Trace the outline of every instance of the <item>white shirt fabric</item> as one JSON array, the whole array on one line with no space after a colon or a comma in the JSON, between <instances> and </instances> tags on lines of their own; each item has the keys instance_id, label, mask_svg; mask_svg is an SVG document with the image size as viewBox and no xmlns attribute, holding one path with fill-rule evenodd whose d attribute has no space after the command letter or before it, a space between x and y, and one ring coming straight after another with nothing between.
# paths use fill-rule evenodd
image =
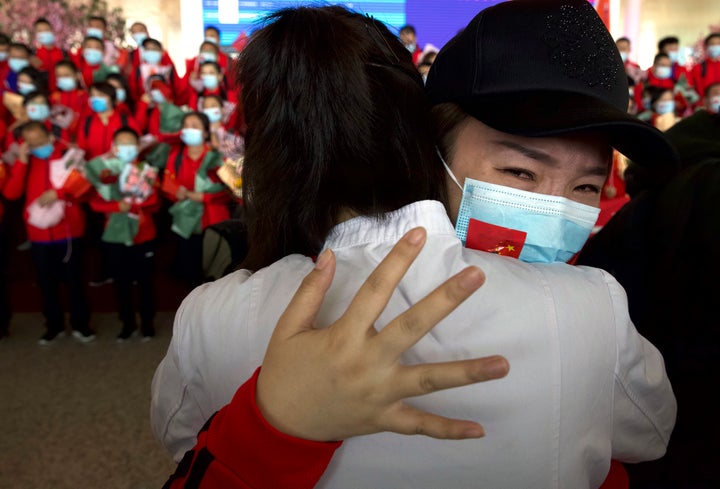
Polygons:
<instances>
[{"instance_id":1,"label":"white shirt fabric","mask_svg":"<svg viewBox=\"0 0 720 489\"><path fill-rule=\"evenodd\" d=\"M449 417L479 421L487 435L477 440L453 441L384 433L348 439L335 454L318 488L405 488L580 489L600 486L607 474L611 458L634 463L663 456L675 420L676 404L660 353L636 331L629 318L625 293L612 276L598 269L560 264L529 264L510 258L463 248L441 203L425 200L404 207L380 221L360 216L336 226L326 244L337 256L336 274L317 321L324 326L339 318L362 283L406 231L419 225L427 228L427 244L398 287L376 325L380 329L452 275L473 264L486 273L486 284L405 354L404 363L441 362L502 353L512 368L505 379L430 394L409 400L413 406ZM188 296L177 313L171 344L153 379L151 417L154 434L177 461L194 445L197 432L212 414L230 401L236 390L261 363L273 328L304 276L314 267L310 258L293 254L253 274L242 270L196 289Z\"/></svg>"}]
</instances>

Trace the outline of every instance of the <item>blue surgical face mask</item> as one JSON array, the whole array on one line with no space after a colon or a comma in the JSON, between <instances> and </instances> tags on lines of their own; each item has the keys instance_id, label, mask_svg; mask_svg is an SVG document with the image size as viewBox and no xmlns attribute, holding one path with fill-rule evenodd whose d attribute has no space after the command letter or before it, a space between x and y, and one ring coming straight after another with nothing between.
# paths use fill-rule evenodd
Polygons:
<instances>
[{"instance_id":1,"label":"blue surgical face mask","mask_svg":"<svg viewBox=\"0 0 720 489\"><path fill-rule=\"evenodd\" d=\"M138 146L134 145L128 145L125 144L121 145L116 145L116 156L121 160L126 163L130 163L134 161L137 157L139 152Z\"/></svg>"},{"instance_id":2,"label":"blue surgical face mask","mask_svg":"<svg viewBox=\"0 0 720 489\"><path fill-rule=\"evenodd\" d=\"M143 50L142 53L142 59L146 64L156 65L160 63L163 54L159 51L155 51Z\"/></svg>"},{"instance_id":3,"label":"blue surgical face mask","mask_svg":"<svg viewBox=\"0 0 720 489\"><path fill-rule=\"evenodd\" d=\"M416 51L417 47L418 46L414 43L409 44L405 45L406 49L411 53L413 53Z\"/></svg>"},{"instance_id":4,"label":"blue surgical face mask","mask_svg":"<svg viewBox=\"0 0 720 489\"><path fill-rule=\"evenodd\" d=\"M161 104L166 102L166 98L165 97L161 91L157 89L152 89L150 92L150 96L152 101L157 104Z\"/></svg>"},{"instance_id":5,"label":"blue surgical face mask","mask_svg":"<svg viewBox=\"0 0 720 489\"><path fill-rule=\"evenodd\" d=\"M718 95L710 98L710 110L711 112L716 114L720 113L720 95Z\"/></svg>"},{"instance_id":6,"label":"blue surgical face mask","mask_svg":"<svg viewBox=\"0 0 720 489\"><path fill-rule=\"evenodd\" d=\"M26 107L26 112L30 120L40 121L44 121L48 119L50 115L50 107L46 104L28 104Z\"/></svg>"},{"instance_id":7,"label":"blue surgical face mask","mask_svg":"<svg viewBox=\"0 0 720 489\"><path fill-rule=\"evenodd\" d=\"M658 66L654 68L654 73L657 79L667 79L671 77L672 73L672 68L667 66Z\"/></svg>"},{"instance_id":8,"label":"blue surgical face mask","mask_svg":"<svg viewBox=\"0 0 720 489\"><path fill-rule=\"evenodd\" d=\"M92 48L84 48L83 51L83 57L88 64L92 66L98 65L102 62L103 58L103 54L100 50Z\"/></svg>"},{"instance_id":9,"label":"blue surgical face mask","mask_svg":"<svg viewBox=\"0 0 720 489\"><path fill-rule=\"evenodd\" d=\"M29 60L22 58L12 58L12 57L8 59L8 65L11 70L15 73L19 73L23 69L29 65Z\"/></svg>"},{"instance_id":10,"label":"blue surgical face mask","mask_svg":"<svg viewBox=\"0 0 720 489\"><path fill-rule=\"evenodd\" d=\"M109 105L105 97L94 96L89 98L90 107L94 112L99 113L105 112L109 109Z\"/></svg>"},{"instance_id":11,"label":"blue surgical face mask","mask_svg":"<svg viewBox=\"0 0 720 489\"><path fill-rule=\"evenodd\" d=\"M32 149L31 152L34 156L40 159L48 159L52 155L54 148L53 144L50 142L46 144Z\"/></svg>"},{"instance_id":12,"label":"blue surgical face mask","mask_svg":"<svg viewBox=\"0 0 720 489\"><path fill-rule=\"evenodd\" d=\"M0 62L5 62L8 58L8 52L6 51L0 51Z\"/></svg>"},{"instance_id":13,"label":"blue surgical face mask","mask_svg":"<svg viewBox=\"0 0 720 489\"><path fill-rule=\"evenodd\" d=\"M213 107L211 108L203 109L203 113L207 116L211 123L219 122L222 118L222 112L221 108L217 107Z\"/></svg>"},{"instance_id":14,"label":"blue surgical face mask","mask_svg":"<svg viewBox=\"0 0 720 489\"><path fill-rule=\"evenodd\" d=\"M36 34L36 39L38 43L45 46L52 45L55 40L55 36L53 32L49 31L43 31Z\"/></svg>"},{"instance_id":15,"label":"blue surgical face mask","mask_svg":"<svg viewBox=\"0 0 720 489\"><path fill-rule=\"evenodd\" d=\"M201 52L200 55L202 62L217 62L217 57L216 53L207 51L205 52Z\"/></svg>"},{"instance_id":16,"label":"blue surgical face mask","mask_svg":"<svg viewBox=\"0 0 720 489\"><path fill-rule=\"evenodd\" d=\"M207 37L207 35L204 39L204 41L209 42L213 44L217 45L219 44L219 40L217 38L213 37Z\"/></svg>"},{"instance_id":17,"label":"blue surgical face mask","mask_svg":"<svg viewBox=\"0 0 720 489\"><path fill-rule=\"evenodd\" d=\"M77 80L73 77L57 77L56 84L59 90L67 92L77 89Z\"/></svg>"},{"instance_id":18,"label":"blue surgical face mask","mask_svg":"<svg viewBox=\"0 0 720 489\"><path fill-rule=\"evenodd\" d=\"M138 32L132 34L132 38L133 38L137 46L139 47L141 46L143 41L148 38L148 35L144 32Z\"/></svg>"},{"instance_id":19,"label":"blue surgical face mask","mask_svg":"<svg viewBox=\"0 0 720 489\"><path fill-rule=\"evenodd\" d=\"M621 60L622 58L623 63L626 63L628 59L628 52L620 52Z\"/></svg>"},{"instance_id":20,"label":"blue surgical face mask","mask_svg":"<svg viewBox=\"0 0 720 489\"><path fill-rule=\"evenodd\" d=\"M656 112L660 115L662 115L674 112L675 108L675 102L671 100L669 101L660 101L656 102Z\"/></svg>"},{"instance_id":21,"label":"blue surgical face mask","mask_svg":"<svg viewBox=\"0 0 720 489\"><path fill-rule=\"evenodd\" d=\"M191 128L183 128L180 137L184 144L188 146L196 146L201 144L204 142L203 131L199 129Z\"/></svg>"},{"instance_id":22,"label":"blue surgical face mask","mask_svg":"<svg viewBox=\"0 0 720 489\"><path fill-rule=\"evenodd\" d=\"M126 91L124 88L116 88L116 98L117 102L125 102L127 96Z\"/></svg>"},{"instance_id":23,"label":"blue surgical face mask","mask_svg":"<svg viewBox=\"0 0 720 489\"><path fill-rule=\"evenodd\" d=\"M708 57L713 59L720 58L720 45L711 45L707 47L707 53Z\"/></svg>"},{"instance_id":24,"label":"blue surgical face mask","mask_svg":"<svg viewBox=\"0 0 720 489\"><path fill-rule=\"evenodd\" d=\"M22 95L26 95L34 91L36 91L36 87L34 84L30 83L19 82L18 81L17 86L18 93Z\"/></svg>"},{"instance_id":25,"label":"blue surgical face mask","mask_svg":"<svg viewBox=\"0 0 720 489\"><path fill-rule=\"evenodd\" d=\"M674 64L678 62L679 58L679 51L675 50L676 51L671 51L667 52L667 54L672 64L673 63Z\"/></svg>"},{"instance_id":26,"label":"blue surgical face mask","mask_svg":"<svg viewBox=\"0 0 720 489\"><path fill-rule=\"evenodd\" d=\"M89 27L86 30L86 36L92 38L103 39L104 35L104 33L101 29L97 28Z\"/></svg>"},{"instance_id":27,"label":"blue surgical face mask","mask_svg":"<svg viewBox=\"0 0 720 489\"><path fill-rule=\"evenodd\" d=\"M201 74L203 84L206 89L211 90L215 90L218 86L219 82L217 76L213 74Z\"/></svg>"},{"instance_id":28,"label":"blue surgical face mask","mask_svg":"<svg viewBox=\"0 0 720 489\"><path fill-rule=\"evenodd\" d=\"M455 229L458 237L466 246L477 237L467 232L480 230L484 232L490 228L497 233L490 243L485 233L482 238L486 243L482 250L517 257L522 261L533 263L567 262L584 246L598 217L600 209L575 202L566 198L529 192L466 178L463 189L448 167L445 163L446 170L453 180L463 191Z\"/></svg>"}]
</instances>

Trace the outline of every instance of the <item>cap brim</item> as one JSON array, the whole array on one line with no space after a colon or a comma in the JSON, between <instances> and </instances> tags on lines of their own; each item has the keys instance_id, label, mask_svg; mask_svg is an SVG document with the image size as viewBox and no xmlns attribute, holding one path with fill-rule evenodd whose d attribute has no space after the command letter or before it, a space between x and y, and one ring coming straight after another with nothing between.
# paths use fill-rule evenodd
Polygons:
<instances>
[{"instance_id":1,"label":"cap brim","mask_svg":"<svg viewBox=\"0 0 720 489\"><path fill-rule=\"evenodd\" d=\"M603 101L587 95L563 92L541 91L476 95L455 101L470 115L496 130L516 135L532 137L551 136L572 132L594 131L605 135L612 146L635 163L648 167L658 167L679 166L679 156L671 143L659 130Z\"/></svg>"}]
</instances>

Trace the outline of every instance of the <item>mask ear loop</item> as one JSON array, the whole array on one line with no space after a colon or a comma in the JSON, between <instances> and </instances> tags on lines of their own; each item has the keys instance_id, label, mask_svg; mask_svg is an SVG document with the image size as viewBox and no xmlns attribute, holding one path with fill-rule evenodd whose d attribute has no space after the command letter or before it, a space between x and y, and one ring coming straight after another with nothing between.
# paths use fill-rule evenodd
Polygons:
<instances>
[{"instance_id":1,"label":"mask ear loop","mask_svg":"<svg viewBox=\"0 0 720 489\"><path fill-rule=\"evenodd\" d=\"M460 185L457 179L447 164L440 152L438 147L436 145L435 148L436 152L442 163L446 171L452 180L458 187L462 192L464 187Z\"/></svg>"}]
</instances>

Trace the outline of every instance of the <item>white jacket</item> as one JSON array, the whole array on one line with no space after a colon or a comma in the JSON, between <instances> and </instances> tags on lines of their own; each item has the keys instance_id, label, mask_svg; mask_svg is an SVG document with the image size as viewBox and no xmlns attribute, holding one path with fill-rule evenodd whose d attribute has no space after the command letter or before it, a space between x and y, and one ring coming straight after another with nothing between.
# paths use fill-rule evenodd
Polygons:
<instances>
[{"instance_id":1,"label":"white jacket","mask_svg":"<svg viewBox=\"0 0 720 489\"><path fill-rule=\"evenodd\" d=\"M364 280L406 231L420 225L429 233L425 247L397 289L377 324L378 330L451 276L469 265L478 265L486 274L486 284L404 355L405 363L436 362L503 354L512 366L506 379L434 393L411 400L412 405L449 417L476 420L486 428L486 437L477 440L451 441L387 433L351 438L337 451L318 488L502 489L587 488L600 486L606 476L611 458L629 462L654 459L663 455L675 420L676 404L660 353L636 331L628 316L625 292L612 276L598 269L557 264L529 264L510 258L464 249L441 203L426 200L401 208L382 222L360 217L336 226L326 244L337 256L336 276L319 315L318 324L329 325L341 315ZM304 276L314 267L311 259L293 254L254 274L242 270L192 291L177 313L172 343L153 380L151 418L155 435L177 460L194 445L197 432L214 412L230 401L236 390L261 363L273 328Z\"/></svg>"}]
</instances>

